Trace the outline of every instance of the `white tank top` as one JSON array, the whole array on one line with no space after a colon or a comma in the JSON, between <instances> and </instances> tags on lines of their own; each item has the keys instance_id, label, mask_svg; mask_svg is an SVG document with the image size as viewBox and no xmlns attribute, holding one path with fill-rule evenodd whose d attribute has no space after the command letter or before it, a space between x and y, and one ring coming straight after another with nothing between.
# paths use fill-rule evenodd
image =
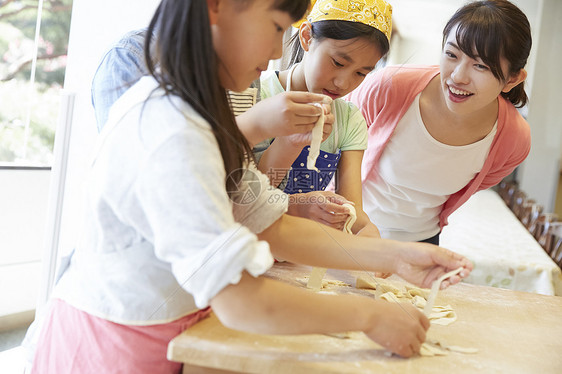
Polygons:
<instances>
[{"instance_id":1,"label":"white tank top","mask_svg":"<svg viewBox=\"0 0 562 374\"><path fill-rule=\"evenodd\" d=\"M376 180L368 180L363 183L363 202L364 210L380 231L382 237L405 241L418 241L432 237L439 232L439 216L443 205L450 195L465 187L481 169L487 156L497 129L497 122L485 138L472 144L461 146L452 146L441 143L432 137L427 130L421 118L418 95L408 110L399 122L379 161Z\"/></svg>"}]
</instances>

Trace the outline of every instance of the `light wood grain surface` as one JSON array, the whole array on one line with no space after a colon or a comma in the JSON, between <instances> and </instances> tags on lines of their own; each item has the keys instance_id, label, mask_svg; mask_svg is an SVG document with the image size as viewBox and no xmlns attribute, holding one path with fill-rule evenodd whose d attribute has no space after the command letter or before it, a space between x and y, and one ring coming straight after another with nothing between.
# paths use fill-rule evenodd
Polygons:
<instances>
[{"instance_id":1,"label":"light wood grain surface","mask_svg":"<svg viewBox=\"0 0 562 374\"><path fill-rule=\"evenodd\" d=\"M344 339L323 335L286 336L249 334L228 329L222 326L214 315L182 333L170 343L168 355L171 360L187 363L184 373L219 373L223 371L255 373L501 373L562 373L562 298L465 284L460 284L439 292L436 305L451 304L458 316L458 320L448 326L432 326L428 333L428 339L437 339L450 345L478 348L479 352L474 354L451 353L447 356L402 358L392 355L362 334L358 334L352 339ZM309 273L309 267L280 263L268 272L269 277L302 286L300 279ZM326 277L346 281L351 287L335 286L322 292L355 293L373 297L368 291L355 289L354 282L357 273L329 270ZM222 371L206 371L200 367L214 368Z\"/></svg>"}]
</instances>

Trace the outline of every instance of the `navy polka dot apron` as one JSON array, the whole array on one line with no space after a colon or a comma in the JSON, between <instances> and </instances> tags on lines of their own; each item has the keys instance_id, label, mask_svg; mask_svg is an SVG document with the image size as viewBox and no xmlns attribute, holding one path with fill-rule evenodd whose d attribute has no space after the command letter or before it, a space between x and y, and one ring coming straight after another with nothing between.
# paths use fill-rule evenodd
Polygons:
<instances>
[{"instance_id":1,"label":"navy polka dot apron","mask_svg":"<svg viewBox=\"0 0 562 374\"><path fill-rule=\"evenodd\" d=\"M325 190L335 174L341 154L340 150L336 153L330 153L320 150L320 154L315 164L319 171L311 170L306 168L306 164L310 146L306 146L292 165L287 178L287 183L284 192L290 194Z\"/></svg>"}]
</instances>

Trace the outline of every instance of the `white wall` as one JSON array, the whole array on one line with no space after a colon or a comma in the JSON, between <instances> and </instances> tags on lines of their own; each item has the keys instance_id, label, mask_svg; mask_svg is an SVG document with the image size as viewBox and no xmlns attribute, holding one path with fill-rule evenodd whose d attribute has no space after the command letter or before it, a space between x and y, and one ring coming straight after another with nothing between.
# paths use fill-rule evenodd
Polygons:
<instances>
[{"instance_id":1,"label":"white wall","mask_svg":"<svg viewBox=\"0 0 562 374\"><path fill-rule=\"evenodd\" d=\"M65 252L71 249L75 243L78 232L83 190L82 181L97 134L93 108L91 104L90 87L92 78L99 63L105 51L126 32L138 28L147 26L159 1L155 0L74 0L68 54L68 64L65 80L65 89L76 92L68 170L59 250Z\"/></svg>"},{"instance_id":2,"label":"white wall","mask_svg":"<svg viewBox=\"0 0 562 374\"><path fill-rule=\"evenodd\" d=\"M43 243L42 238L47 207L47 200L50 177L50 170L26 170L0 169L0 232L1 254L0 259L2 264L27 262L34 261L40 258Z\"/></svg>"},{"instance_id":3,"label":"white wall","mask_svg":"<svg viewBox=\"0 0 562 374\"><path fill-rule=\"evenodd\" d=\"M406 63L411 64L438 64L441 51L442 31L446 23L456 10L465 4L468 0L396 0L391 2L393 6L393 21L398 30L399 37L394 40L389 57L389 63L396 64ZM539 4L543 0L512 0L526 15L531 25L533 39L536 38L538 27ZM532 69L533 58L530 58L529 65Z\"/></svg>"},{"instance_id":4,"label":"white wall","mask_svg":"<svg viewBox=\"0 0 562 374\"><path fill-rule=\"evenodd\" d=\"M37 298L37 293L41 271L40 261L42 257L43 243L50 177L50 170L26 170L0 169L0 306L0 317L34 309ZM2 318L0 318L0 331L8 327L2 326Z\"/></svg>"},{"instance_id":5,"label":"white wall","mask_svg":"<svg viewBox=\"0 0 562 374\"><path fill-rule=\"evenodd\" d=\"M559 90L562 85L562 70L559 65L562 60L562 0L542 0L539 5L540 28L536 33L534 41L535 62L530 90L531 101L529 105L528 120L531 126L532 146L530 155L522 166L520 175L521 187L529 196L534 198L549 211L553 211L559 179L562 136L562 95Z\"/></svg>"},{"instance_id":6,"label":"white wall","mask_svg":"<svg viewBox=\"0 0 562 374\"><path fill-rule=\"evenodd\" d=\"M449 18L465 1L461 0L450 0L446 1L432 0L400 0L391 2L393 6L393 18L394 26L397 32L393 39L388 64L438 64L441 48L442 30Z\"/></svg>"}]
</instances>

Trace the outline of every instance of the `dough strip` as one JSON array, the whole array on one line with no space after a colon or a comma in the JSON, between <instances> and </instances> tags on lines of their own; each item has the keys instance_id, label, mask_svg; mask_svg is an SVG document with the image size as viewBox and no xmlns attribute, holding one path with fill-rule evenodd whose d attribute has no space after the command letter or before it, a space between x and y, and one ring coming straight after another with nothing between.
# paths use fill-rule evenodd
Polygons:
<instances>
[{"instance_id":1,"label":"dough strip","mask_svg":"<svg viewBox=\"0 0 562 374\"><path fill-rule=\"evenodd\" d=\"M307 169L314 170L317 172L319 171L316 167L316 162L320 152L320 146L322 142L324 122L324 112L321 103L312 103L310 104L316 106L321 109L321 113L312 131L312 136L311 143L309 151L307 158Z\"/></svg>"},{"instance_id":2,"label":"dough strip","mask_svg":"<svg viewBox=\"0 0 562 374\"><path fill-rule=\"evenodd\" d=\"M433 308L434 303L442 281L450 277L459 273L463 270L463 267L460 267L455 270L449 272L443 275L435 281L433 282L430 294L427 300L426 305L424 309L424 315L429 318Z\"/></svg>"}]
</instances>

